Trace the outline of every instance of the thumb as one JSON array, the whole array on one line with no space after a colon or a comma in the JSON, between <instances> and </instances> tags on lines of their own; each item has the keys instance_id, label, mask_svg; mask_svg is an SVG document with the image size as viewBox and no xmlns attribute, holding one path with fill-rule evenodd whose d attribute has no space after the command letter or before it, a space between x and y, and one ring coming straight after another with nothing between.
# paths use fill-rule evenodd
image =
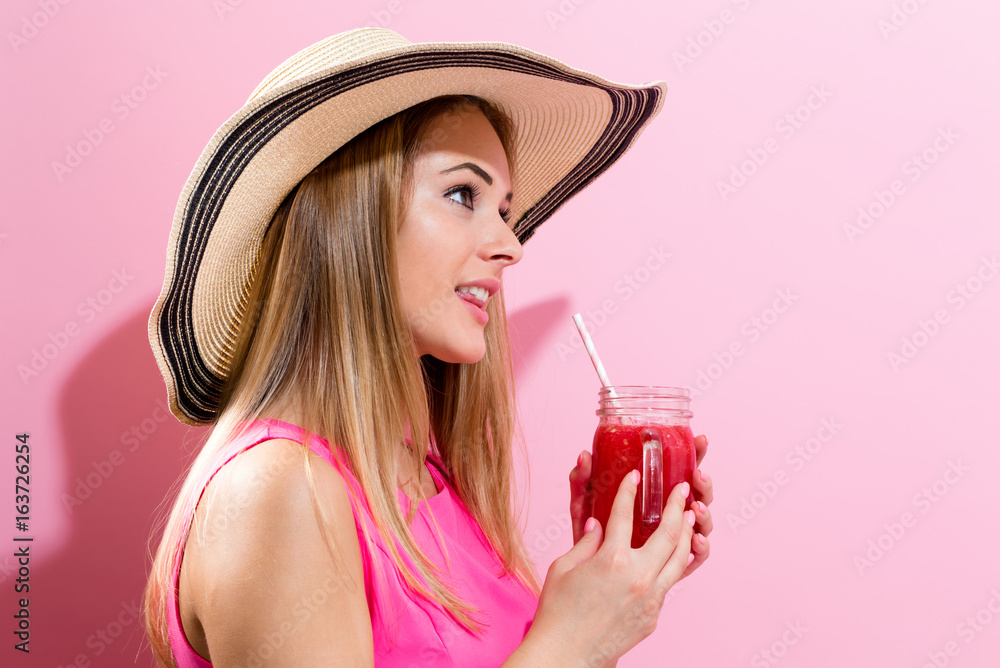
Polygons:
<instances>
[{"instance_id":1,"label":"thumb","mask_svg":"<svg viewBox=\"0 0 1000 668\"><path fill-rule=\"evenodd\" d=\"M568 568L572 568L579 564L588 560L594 556L603 542L603 530L596 518L590 517L587 521L584 527L584 534L576 544L563 556L563 560Z\"/></svg>"}]
</instances>

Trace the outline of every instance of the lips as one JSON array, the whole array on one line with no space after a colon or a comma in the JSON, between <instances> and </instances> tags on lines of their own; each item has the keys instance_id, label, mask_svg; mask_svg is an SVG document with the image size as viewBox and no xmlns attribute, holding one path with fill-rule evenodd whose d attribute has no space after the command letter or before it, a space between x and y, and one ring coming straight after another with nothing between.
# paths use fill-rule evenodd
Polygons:
<instances>
[{"instance_id":1,"label":"lips","mask_svg":"<svg viewBox=\"0 0 1000 668\"><path fill-rule=\"evenodd\" d=\"M456 295L461 299L470 303L476 306L481 309L485 310L485 303L475 296L470 292L457 292L456 290Z\"/></svg>"},{"instance_id":2,"label":"lips","mask_svg":"<svg viewBox=\"0 0 1000 668\"><path fill-rule=\"evenodd\" d=\"M455 293L464 303L464 306L473 318L482 325L486 325L489 320L489 316L485 309L483 302L473 295L468 293Z\"/></svg>"},{"instance_id":3,"label":"lips","mask_svg":"<svg viewBox=\"0 0 1000 668\"><path fill-rule=\"evenodd\" d=\"M487 277L473 280L459 284L455 290L467 289L471 289L478 294L476 296L485 301L498 292L501 286L499 279Z\"/></svg>"}]
</instances>

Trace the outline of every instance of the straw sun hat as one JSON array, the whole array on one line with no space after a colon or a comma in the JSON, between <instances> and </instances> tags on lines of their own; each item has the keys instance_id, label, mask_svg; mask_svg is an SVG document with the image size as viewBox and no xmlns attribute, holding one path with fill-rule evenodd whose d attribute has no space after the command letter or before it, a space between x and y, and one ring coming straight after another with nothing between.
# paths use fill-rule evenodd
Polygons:
<instances>
[{"instance_id":1,"label":"straw sun hat","mask_svg":"<svg viewBox=\"0 0 1000 668\"><path fill-rule=\"evenodd\" d=\"M640 86L617 84L521 47L505 43L412 43L387 28L363 28L332 36L292 56L264 79L247 101L211 138L182 190L170 232L163 287L149 318L149 339L168 390L170 411L188 425L207 425L215 420L223 383L229 371L234 343L264 232L282 200L313 169L337 149L374 124L416 104L440 95L465 94L481 97L501 108L514 121L516 171L510 208L518 238L523 244L557 208L600 175L632 145L646 125L660 110L666 87L662 81Z\"/></svg>"}]
</instances>

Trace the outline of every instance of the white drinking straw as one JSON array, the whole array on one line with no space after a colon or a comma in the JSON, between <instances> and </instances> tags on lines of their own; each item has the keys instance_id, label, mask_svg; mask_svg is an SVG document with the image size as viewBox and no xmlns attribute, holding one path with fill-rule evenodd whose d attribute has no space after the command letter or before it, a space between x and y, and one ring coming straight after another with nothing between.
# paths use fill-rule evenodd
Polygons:
<instances>
[{"instance_id":1,"label":"white drinking straw","mask_svg":"<svg viewBox=\"0 0 1000 668\"><path fill-rule=\"evenodd\" d=\"M592 362L601 382L604 387L612 387L599 356L579 312L573 315L573 319L589 354ZM610 391L611 398L618 398L613 388Z\"/></svg>"}]
</instances>

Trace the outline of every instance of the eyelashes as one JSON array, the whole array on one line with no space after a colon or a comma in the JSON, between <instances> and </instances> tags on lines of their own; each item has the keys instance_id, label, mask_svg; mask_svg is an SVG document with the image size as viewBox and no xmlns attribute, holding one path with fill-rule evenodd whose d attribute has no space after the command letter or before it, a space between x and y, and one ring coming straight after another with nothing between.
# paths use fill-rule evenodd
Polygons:
<instances>
[{"instance_id":1,"label":"eyelashes","mask_svg":"<svg viewBox=\"0 0 1000 668\"><path fill-rule=\"evenodd\" d=\"M449 196L460 193L466 193L470 196L468 203L462 202L458 202L467 208L473 209L475 201L478 200L481 190L479 186L473 182L468 182L450 190L447 195Z\"/></svg>"},{"instance_id":2,"label":"eyelashes","mask_svg":"<svg viewBox=\"0 0 1000 668\"><path fill-rule=\"evenodd\" d=\"M475 182L468 182L450 190L445 194L451 200L473 211L475 203L481 193L480 187ZM505 223L509 223L511 216L510 207L500 212L500 214ZM468 202L458 201L451 196L460 193L468 193Z\"/></svg>"}]
</instances>

